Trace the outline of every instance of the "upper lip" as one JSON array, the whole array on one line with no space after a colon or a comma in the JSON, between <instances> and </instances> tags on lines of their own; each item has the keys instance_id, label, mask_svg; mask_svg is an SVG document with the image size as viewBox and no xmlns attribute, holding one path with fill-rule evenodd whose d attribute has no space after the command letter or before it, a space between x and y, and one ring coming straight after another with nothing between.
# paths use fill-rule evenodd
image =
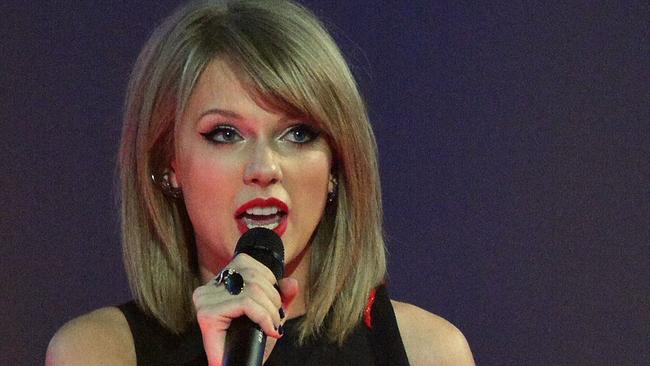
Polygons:
<instances>
[{"instance_id":1,"label":"upper lip","mask_svg":"<svg viewBox=\"0 0 650 366\"><path fill-rule=\"evenodd\" d=\"M261 208L273 206L279 208L277 209L286 215L289 211L288 206L282 201L276 198L270 197L272 198L256 198L249 201L243 204L236 210L235 215L238 218L245 214L248 209L255 207L261 207Z\"/></svg>"}]
</instances>

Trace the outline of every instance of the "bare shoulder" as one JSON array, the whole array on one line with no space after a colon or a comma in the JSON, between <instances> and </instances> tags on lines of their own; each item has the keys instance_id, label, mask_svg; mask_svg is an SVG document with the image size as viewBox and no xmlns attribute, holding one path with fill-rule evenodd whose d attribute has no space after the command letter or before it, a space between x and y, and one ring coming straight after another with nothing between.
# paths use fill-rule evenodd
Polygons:
<instances>
[{"instance_id":1,"label":"bare shoulder","mask_svg":"<svg viewBox=\"0 0 650 366\"><path fill-rule=\"evenodd\" d=\"M64 365L68 366L83 365L136 365L136 360L133 339L127 322L121 311L114 307L106 307L81 316L70 321L60 328L52 338L48 347L45 364L51 366Z\"/></svg>"},{"instance_id":2,"label":"bare shoulder","mask_svg":"<svg viewBox=\"0 0 650 366\"><path fill-rule=\"evenodd\" d=\"M391 300L395 312L398 325L410 364L415 366L428 365L443 365L474 366L474 361L469 346L463 334L452 324L443 318L410 304Z\"/></svg>"}]
</instances>

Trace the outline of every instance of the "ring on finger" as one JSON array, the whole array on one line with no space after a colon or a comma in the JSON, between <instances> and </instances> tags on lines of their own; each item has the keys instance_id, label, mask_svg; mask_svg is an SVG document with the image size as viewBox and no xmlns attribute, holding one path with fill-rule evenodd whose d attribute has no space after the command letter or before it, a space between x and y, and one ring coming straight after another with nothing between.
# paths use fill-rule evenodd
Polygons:
<instances>
[{"instance_id":1,"label":"ring on finger","mask_svg":"<svg viewBox=\"0 0 650 366\"><path fill-rule=\"evenodd\" d=\"M223 284L227 291L232 295L239 295L245 286L245 283L242 276L232 268L228 268L221 271L215 279L215 285L218 286Z\"/></svg>"}]
</instances>

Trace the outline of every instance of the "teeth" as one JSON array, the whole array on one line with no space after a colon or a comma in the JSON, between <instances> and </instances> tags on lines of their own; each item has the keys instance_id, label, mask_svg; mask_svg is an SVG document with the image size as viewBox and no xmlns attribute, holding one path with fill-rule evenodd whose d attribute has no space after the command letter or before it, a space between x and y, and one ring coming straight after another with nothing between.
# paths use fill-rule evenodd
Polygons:
<instances>
[{"instance_id":1,"label":"teeth","mask_svg":"<svg viewBox=\"0 0 650 366\"><path fill-rule=\"evenodd\" d=\"M250 215L258 215L262 216L278 214L276 213L279 211L277 207L273 206L268 206L270 207L253 207L246 210L246 213Z\"/></svg>"},{"instance_id":2,"label":"teeth","mask_svg":"<svg viewBox=\"0 0 650 366\"><path fill-rule=\"evenodd\" d=\"M263 207L255 206L257 207L252 207L246 210L246 217L244 214L241 218L248 229L260 227L272 230L279 226L283 218L279 209L275 206Z\"/></svg>"},{"instance_id":3,"label":"teeth","mask_svg":"<svg viewBox=\"0 0 650 366\"><path fill-rule=\"evenodd\" d=\"M281 222L281 218L277 216L269 219L257 220L251 218L243 217L244 222L249 229L257 227L261 227L266 228L272 230L279 226L280 222Z\"/></svg>"},{"instance_id":4,"label":"teeth","mask_svg":"<svg viewBox=\"0 0 650 366\"><path fill-rule=\"evenodd\" d=\"M259 225L248 222L246 224L248 229L259 228L257 227L265 228L271 230L272 230L279 226L279 224L278 222L265 225Z\"/></svg>"}]
</instances>

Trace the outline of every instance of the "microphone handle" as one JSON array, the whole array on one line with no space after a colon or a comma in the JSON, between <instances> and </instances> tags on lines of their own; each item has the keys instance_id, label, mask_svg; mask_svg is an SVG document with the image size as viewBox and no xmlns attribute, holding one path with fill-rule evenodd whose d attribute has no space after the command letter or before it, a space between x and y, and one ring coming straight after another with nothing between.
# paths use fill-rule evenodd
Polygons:
<instances>
[{"instance_id":1,"label":"microphone handle","mask_svg":"<svg viewBox=\"0 0 650 366\"><path fill-rule=\"evenodd\" d=\"M266 336L258 325L245 316L243 316L232 320L226 336L225 344L223 366L261 366L262 364L266 341Z\"/></svg>"}]
</instances>

